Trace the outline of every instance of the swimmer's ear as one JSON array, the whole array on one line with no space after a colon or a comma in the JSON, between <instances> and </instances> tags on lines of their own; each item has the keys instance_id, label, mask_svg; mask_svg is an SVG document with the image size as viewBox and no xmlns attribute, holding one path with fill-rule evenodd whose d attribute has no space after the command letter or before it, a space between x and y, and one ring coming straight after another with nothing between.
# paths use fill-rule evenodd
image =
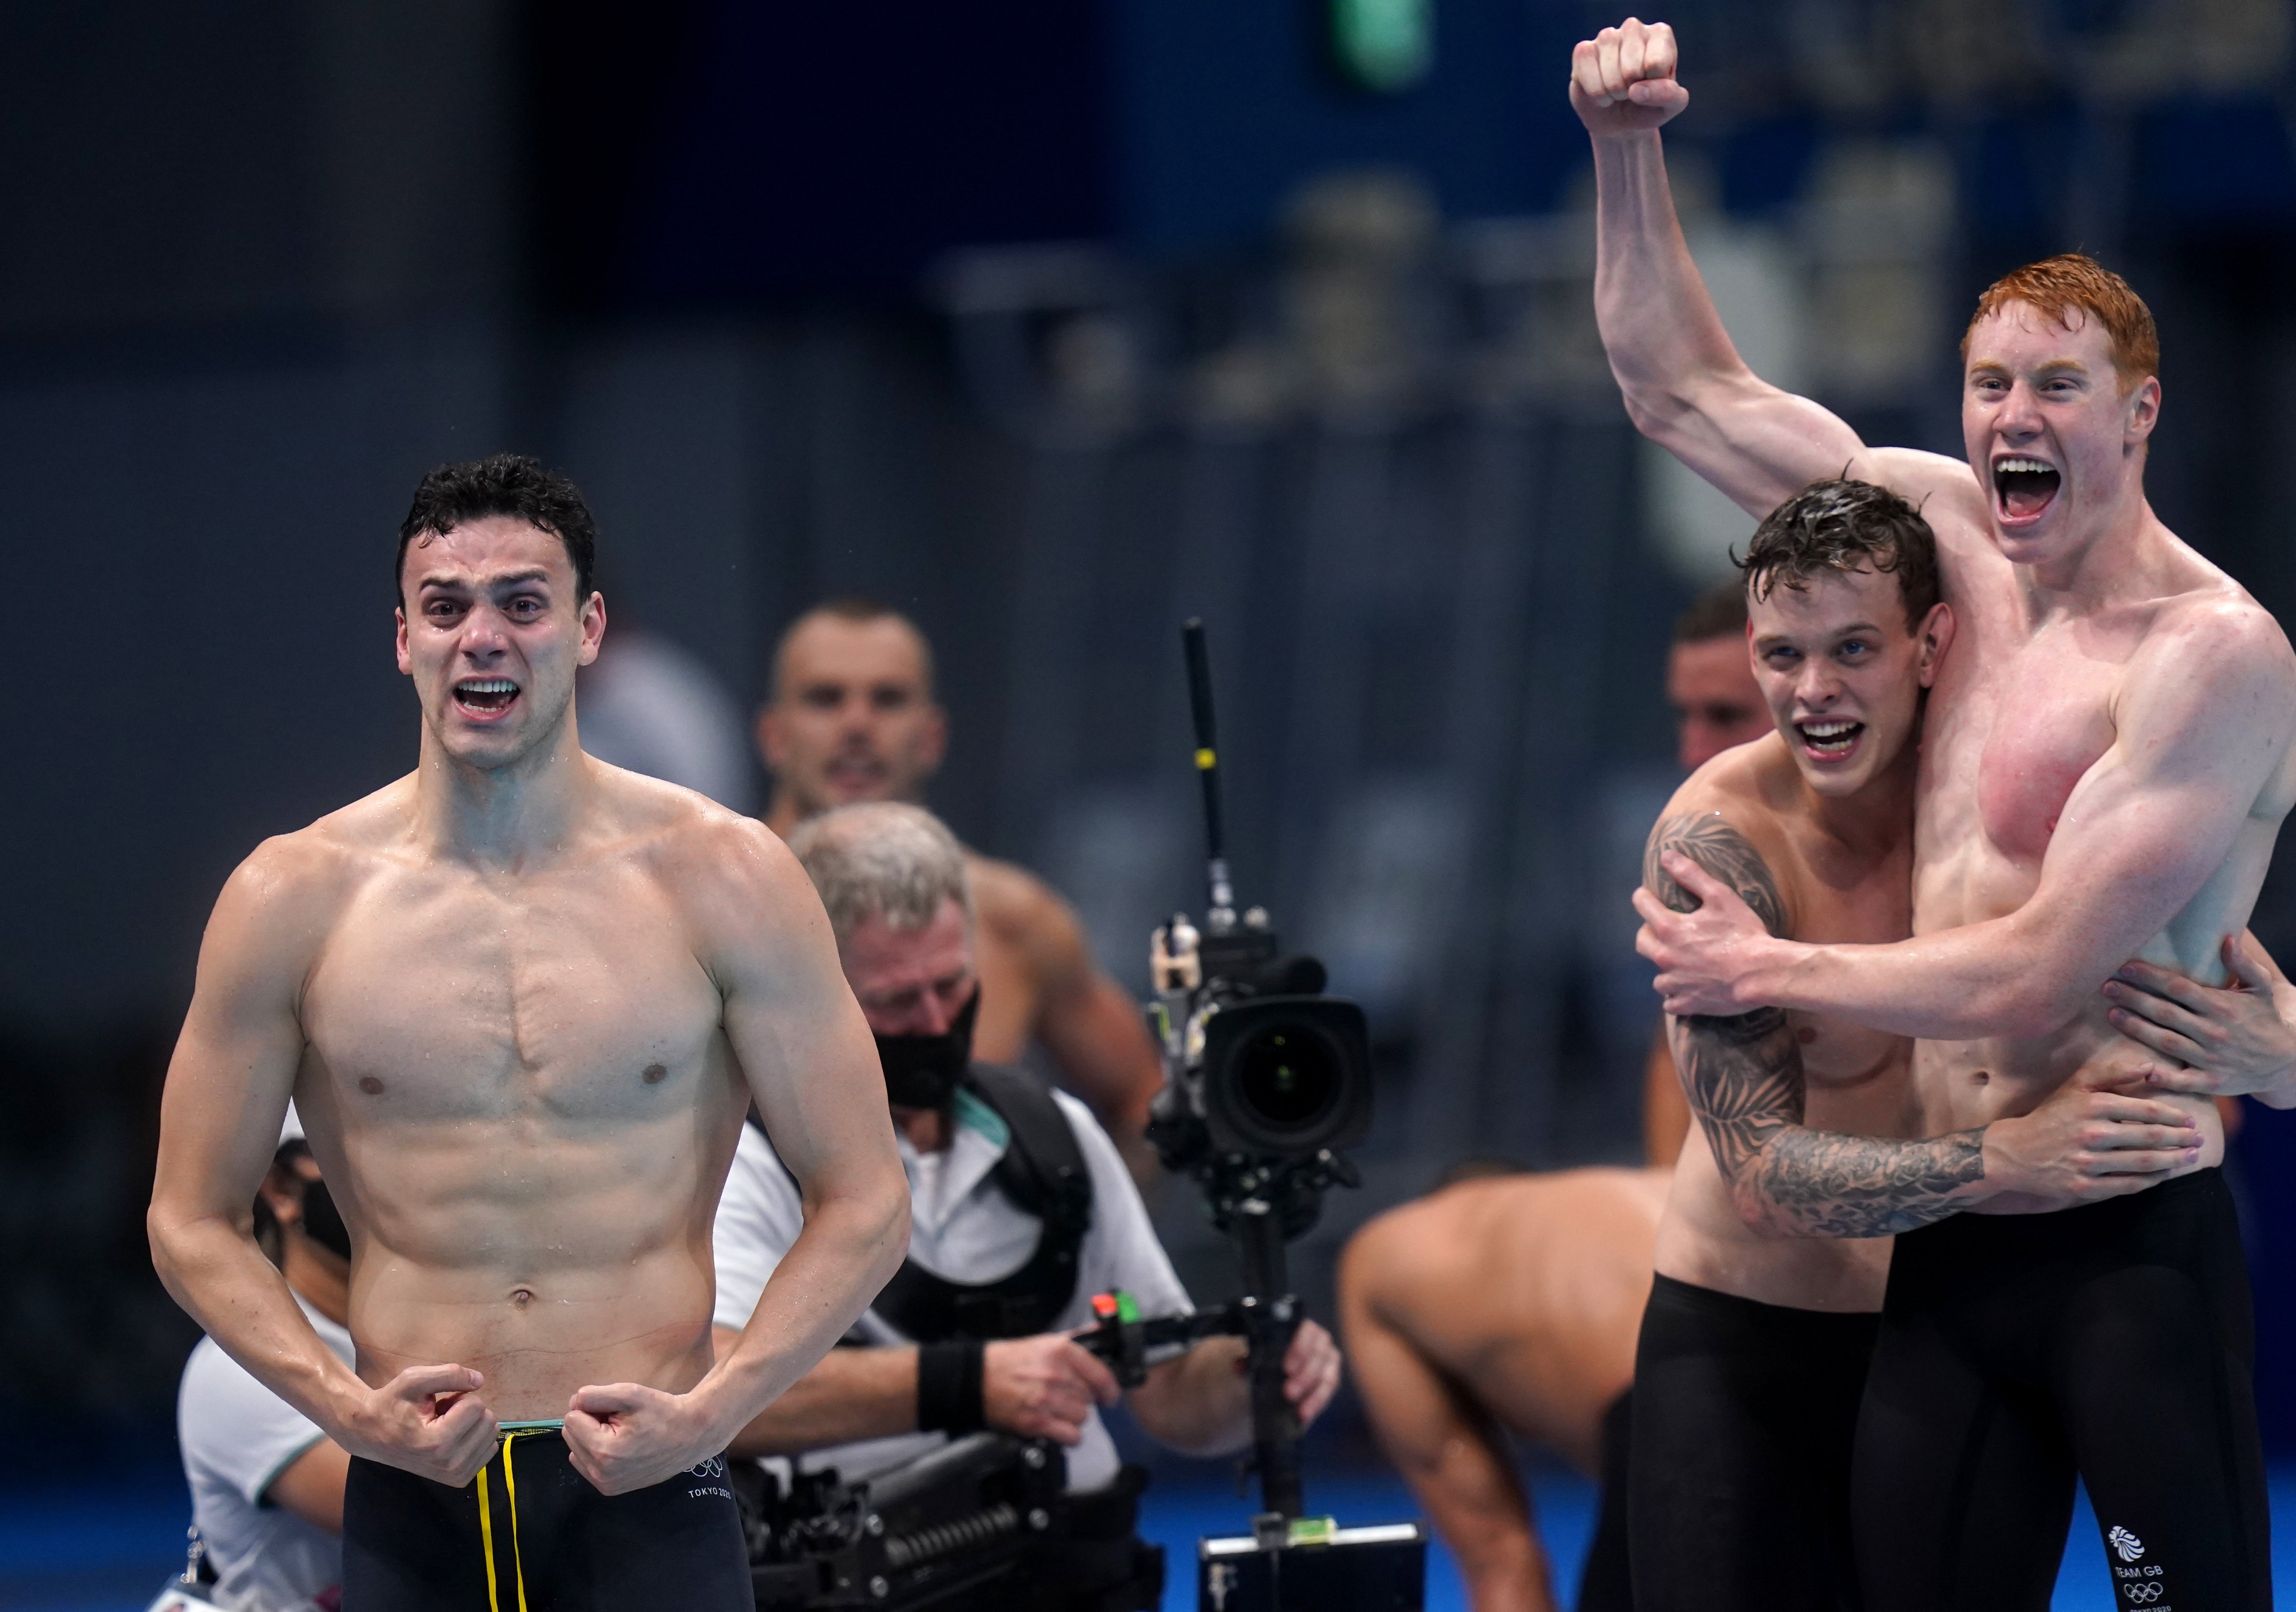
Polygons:
<instances>
[{"instance_id":1,"label":"swimmer's ear","mask_svg":"<svg viewBox=\"0 0 2296 1612\"><path fill-rule=\"evenodd\" d=\"M602 592L594 590L581 606L578 615L582 633L582 644L578 654L578 665L589 665L596 660L607 624L606 608Z\"/></svg>"},{"instance_id":2,"label":"swimmer's ear","mask_svg":"<svg viewBox=\"0 0 2296 1612\"><path fill-rule=\"evenodd\" d=\"M1955 635L1956 621L1950 605L1941 601L1932 606L1922 625L1918 636L1922 642L1919 667L1919 682L1923 688L1931 687Z\"/></svg>"}]
</instances>

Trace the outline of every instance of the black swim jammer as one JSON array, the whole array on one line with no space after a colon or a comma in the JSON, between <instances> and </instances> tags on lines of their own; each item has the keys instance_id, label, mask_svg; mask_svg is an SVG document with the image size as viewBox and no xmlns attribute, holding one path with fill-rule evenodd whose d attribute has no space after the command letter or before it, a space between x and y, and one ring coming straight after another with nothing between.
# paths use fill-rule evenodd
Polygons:
<instances>
[{"instance_id":1,"label":"black swim jammer","mask_svg":"<svg viewBox=\"0 0 2296 1612\"><path fill-rule=\"evenodd\" d=\"M457 1489L364 1458L351 1460L344 1501L344 1612L652 1612L673 1607L695 1612L754 1612L754 1599L741 1523L723 1457L714 1457L651 1487L616 1496L604 1496L570 1466L562 1432L545 1427L507 1430L493 1459L472 1483Z\"/></svg>"},{"instance_id":2,"label":"black swim jammer","mask_svg":"<svg viewBox=\"0 0 2296 1612\"><path fill-rule=\"evenodd\" d=\"M1634 1601L1638 1612L1854 1612L1857 1602L1849 1494L1852 1441L1879 1318L1873 1313L1822 1312L1767 1304L1657 1275L1645 1312L1636 1360L1628 1485L1628 1532Z\"/></svg>"},{"instance_id":3,"label":"black swim jammer","mask_svg":"<svg viewBox=\"0 0 2296 1612\"><path fill-rule=\"evenodd\" d=\"M2123 1612L2262 1612L2271 1594L2266 1485L2252 1395L2253 1342L2251 1295L2231 1196L2218 1170L2205 1170L2127 1197L2040 1215L1962 1215L1898 1238L1876 1354L1857 1436L1855 1493L1857 1544L1866 1612L2046 1612L2068 1532L2077 1473L2087 1486Z\"/></svg>"}]
</instances>

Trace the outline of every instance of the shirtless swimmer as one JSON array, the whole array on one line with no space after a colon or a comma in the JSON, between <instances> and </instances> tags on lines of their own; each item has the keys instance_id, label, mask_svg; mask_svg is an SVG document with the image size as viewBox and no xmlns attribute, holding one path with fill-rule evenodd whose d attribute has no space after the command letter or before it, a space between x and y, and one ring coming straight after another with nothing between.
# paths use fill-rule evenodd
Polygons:
<instances>
[{"instance_id":1,"label":"shirtless swimmer","mask_svg":"<svg viewBox=\"0 0 2296 1612\"><path fill-rule=\"evenodd\" d=\"M753 1595L722 1453L731 1435L820 1359L896 1268L906 1243L906 1195L869 1032L843 980L827 921L803 871L770 832L689 792L593 761L578 745L574 671L596 655L606 613L590 581L593 523L575 488L530 460L502 456L427 475L400 533L398 662L415 684L423 720L417 770L300 831L266 842L228 880L205 934L193 1004L168 1074L149 1232L161 1279L220 1346L353 1456L344 1501L346 1612L554 1605L750 1608ZM250 1208L292 1096L352 1235L348 1312L357 1370L328 1351L251 1237ZM712 1217L751 1100L803 1188L806 1224L734 1348L712 1365Z\"/></svg>"}]
</instances>

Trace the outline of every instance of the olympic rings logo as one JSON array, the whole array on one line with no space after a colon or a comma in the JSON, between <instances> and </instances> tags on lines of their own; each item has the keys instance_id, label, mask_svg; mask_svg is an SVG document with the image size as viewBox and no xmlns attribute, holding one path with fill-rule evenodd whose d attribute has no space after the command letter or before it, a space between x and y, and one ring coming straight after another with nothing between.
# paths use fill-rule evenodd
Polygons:
<instances>
[{"instance_id":1,"label":"olympic rings logo","mask_svg":"<svg viewBox=\"0 0 2296 1612\"><path fill-rule=\"evenodd\" d=\"M713 1456L688 1468L689 1475L699 1479L725 1478L727 1471L724 1458Z\"/></svg>"},{"instance_id":2,"label":"olympic rings logo","mask_svg":"<svg viewBox=\"0 0 2296 1612\"><path fill-rule=\"evenodd\" d=\"M2123 1586L2130 1600L2137 1604L2148 1604L2159 1599L2165 1591L2165 1585L2157 1580L2128 1584Z\"/></svg>"}]
</instances>

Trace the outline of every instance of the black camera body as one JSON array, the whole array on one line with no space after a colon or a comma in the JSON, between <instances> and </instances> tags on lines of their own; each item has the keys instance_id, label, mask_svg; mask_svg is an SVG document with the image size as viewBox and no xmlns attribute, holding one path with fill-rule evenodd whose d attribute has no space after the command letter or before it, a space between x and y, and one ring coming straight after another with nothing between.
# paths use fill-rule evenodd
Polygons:
<instances>
[{"instance_id":1,"label":"black camera body","mask_svg":"<svg viewBox=\"0 0 2296 1612\"><path fill-rule=\"evenodd\" d=\"M1367 1137L1374 1106L1367 1022L1357 1003L1322 993L1325 970L1311 957L1281 954L1263 911L1255 908L1240 921L1215 906L1203 935L1181 915L1156 932L1152 958L1159 998L1150 1009L1151 1026L1164 1048L1168 1082L1153 1106L1147 1135L1168 1168L1193 1176L1205 1187L1215 1221L1229 1230L1239 1198L1277 1193L1284 1237L1297 1238L1313 1225L1325 1188L1357 1179L1343 1151Z\"/></svg>"}]
</instances>

